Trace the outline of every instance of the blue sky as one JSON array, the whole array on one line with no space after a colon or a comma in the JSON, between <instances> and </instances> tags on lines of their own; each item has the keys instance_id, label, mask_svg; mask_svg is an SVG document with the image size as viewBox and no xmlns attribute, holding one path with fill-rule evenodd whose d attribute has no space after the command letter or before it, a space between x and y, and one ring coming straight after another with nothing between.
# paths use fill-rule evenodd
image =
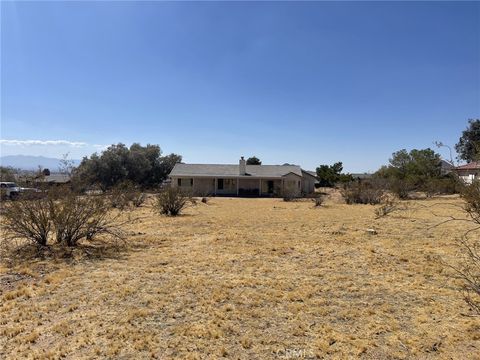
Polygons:
<instances>
[{"instance_id":1,"label":"blue sky","mask_svg":"<svg viewBox=\"0 0 480 360\"><path fill-rule=\"evenodd\" d=\"M320 164L343 161L345 169L352 172L373 171L387 162L392 152L402 149L433 147L435 139L454 146L470 118L480 117L480 2L343 2L265 3L63 2L30 3L20 2L1 2L1 155L26 154L58 157L67 152L75 159L113 143L122 142L128 144L134 142L159 144L165 153L175 152L183 155L186 162L235 163L241 155L255 155L270 164L295 163L312 170Z\"/></svg>"}]
</instances>

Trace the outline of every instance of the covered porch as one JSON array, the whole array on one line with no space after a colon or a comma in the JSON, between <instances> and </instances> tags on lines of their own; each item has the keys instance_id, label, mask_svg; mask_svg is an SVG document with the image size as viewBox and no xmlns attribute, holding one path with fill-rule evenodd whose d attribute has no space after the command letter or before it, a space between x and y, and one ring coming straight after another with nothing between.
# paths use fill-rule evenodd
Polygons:
<instances>
[{"instance_id":1,"label":"covered porch","mask_svg":"<svg viewBox=\"0 0 480 360\"><path fill-rule=\"evenodd\" d=\"M192 185L194 193L204 195L242 196L281 196L285 180L276 178L269 179L267 178L260 178L238 177L234 178L220 177L216 177L212 178L193 178Z\"/></svg>"}]
</instances>

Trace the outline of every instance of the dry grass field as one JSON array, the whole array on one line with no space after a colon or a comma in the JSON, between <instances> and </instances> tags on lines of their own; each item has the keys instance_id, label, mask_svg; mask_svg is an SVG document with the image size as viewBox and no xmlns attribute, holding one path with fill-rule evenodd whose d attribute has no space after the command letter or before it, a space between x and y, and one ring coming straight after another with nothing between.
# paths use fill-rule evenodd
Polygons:
<instances>
[{"instance_id":1,"label":"dry grass field","mask_svg":"<svg viewBox=\"0 0 480 360\"><path fill-rule=\"evenodd\" d=\"M409 208L375 220L374 206L341 204L333 201L318 209L310 201L284 202L280 199L247 199L213 198L207 204L199 203L177 219L155 215L147 205L133 211L140 219L129 225L128 247L119 252L77 249L70 258L42 259L34 258L8 265L5 258L0 269L0 359L47 358L90 359L94 358L263 359L361 358L370 359L480 359L480 319L472 314L458 291L460 282L452 277L452 271L441 264L441 260L455 264L458 260L455 241L468 225L464 223L451 223L431 228L448 214L458 212L451 204L459 204L461 200L450 198L406 202ZM378 234L367 232L372 227ZM437 204L429 209L423 206Z\"/></svg>"}]
</instances>

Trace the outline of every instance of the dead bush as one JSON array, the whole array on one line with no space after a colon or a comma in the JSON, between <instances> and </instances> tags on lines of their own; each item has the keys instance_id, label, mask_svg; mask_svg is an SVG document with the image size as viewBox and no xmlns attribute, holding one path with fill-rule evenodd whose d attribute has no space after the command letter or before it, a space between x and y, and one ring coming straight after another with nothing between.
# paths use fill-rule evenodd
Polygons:
<instances>
[{"instance_id":1,"label":"dead bush","mask_svg":"<svg viewBox=\"0 0 480 360\"><path fill-rule=\"evenodd\" d=\"M314 207L321 207L323 204L325 200L324 196L320 195L316 195L311 199L313 202L314 203Z\"/></svg>"},{"instance_id":2,"label":"dead bush","mask_svg":"<svg viewBox=\"0 0 480 360\"><path fill-rule=\"evenodd\" d=\"M375 214L377 219L383 217L384 217L397 210L398 210L398 202L392 199L386 199L384 204L382 204L379 208L375 209Z\"/></svg>"},{"instance_id":3,"label":"dead bush","mask_svg":"<svg viewBox=\"0 0 480 360\"><path fill-rule=\"evenodd\" d=\"M480 181L476 181L472 184L464 187L461 193L461 196L465 202L465 212L469 215L472 222L477 226L466 233L460 242L463 256L463 261L460 268L456 269L460 276L464 282L463 291L465 300L473 310L480 314L480 240L478 237L478 231L480 230ZM472 233L477 235L477 236L468 237Z\"/></svg>"},{"instance_id":4,"label":"dead bush","mask_svg":"<svg viewBox=\"0 0 480 360\"><path fill-rule=\"evenodd\" d=\"M373 205L381 203L384 197L384 190L383 185L379 181L371 180L369 181L357 181L346 184L341 191L342 196L347 204L369 204Z\"/></svg>"},{"instance_id":5,"label":"dead bush","mask_svg":"<svg viewBox=\"0 0 480 360\"><path fill-rule=\"evenodd\" d=\"M118 184L110 190L110 194L109 195L111 206L116 209L123 210L131 206L139 193L135 188L134 184L130 182L126 181Z\"/></svg>"},{"instance_id":6,"label":"dead bush","mask_svg":"<svg viewBox=\"0 0 480 360\"><path fill-rule=\"evenodd\" d=\"M119 221L120 213L111 213L108 199L98 196L79 196L72 192L63 190L59 191L52 190L48 196L34 199L21 199L6 206L2 216L2 223L7 239L21 239L30 241L42 246L46 246L51 238L61 245L71 247L76 246L81 239L91 240L95 237L102 235L117 239L123 239L124 234L120 227L123 223Z\"/></svg>"},{"instance_id":7,"label":"dead bush","mask_svg":"<svg viewBox=\"0 0 480 360\"><path fill-rule=\"evenodd\" d=\"M11 240L16 239L24 239L43 246L47 245L50 234L52 230L51 211L51 203L49 199L46 198L33 200L23 199L10 203L4 207L1 218L1 221L5 230L7 239Z\"/></svg>"},{"instance_id":8,"label":"dead bush","mask_svg":"<svg viewBox=\"0 0 480 360\"><path fill-rule=\"evenodd\" d=\"M206 197L202 197L201 202L205 204L209 203L208 202L208 198Z\"/></svg>"},{"instance_id":9,"label":"dead bush","mask_svg":"<svg viewBox=\"0 0 480 360\"><path fill-rule=\"evenodd\" d=\"M103 196L79 196L73 193L70 193L60 199L51 202L51 217L56 235L56 242L68 246L76 246L81 239L91 240L95 237L102 234L107 235L116 239L123 238L123 233L119 228L120 223L117 221L120 214L114 215L109 211L110 206L108 202Z\"/></svg>"},{"instance_id":10,"label":"dead bush","mask_svg":"<svg viewBox=\"0 0 480 360\"><path fill-rule=\"evenodd\" d=\"M147 196L145 193L137 192L136 192L133 197L132 202L133 206L137 207L141 207L145 202L147 198Z\"/></svg>"},{"instance_id":11,"label":"dead bush","mask_svg":"<svg viewBox=\"0 0 480 360\"><path fill-rule=\"evenodd\" d=\"M159 192L156 198L155 209L157 211L161 214L169 216L176 216L180 214L182 210L192 203L193 198L187 193L181 190L176 187L168 187Z\"/></svg>"}]
</instances>

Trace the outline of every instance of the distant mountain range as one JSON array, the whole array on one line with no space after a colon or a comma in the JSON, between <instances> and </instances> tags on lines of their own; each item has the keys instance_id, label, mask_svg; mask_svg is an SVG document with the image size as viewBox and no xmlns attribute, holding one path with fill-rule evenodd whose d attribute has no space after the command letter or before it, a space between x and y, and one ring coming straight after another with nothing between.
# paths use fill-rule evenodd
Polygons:
<instances>
[{"instance_id":1,"label":"distant mountain range","mask_svg":"<svg viewBox=\"0 0 480 360\"><path fill-rule=\"evenodd\" d=\"M0 157L0 166L11 167L20 169L25 170L37 170L40 165L43 168L48 168L50 171L55 172L59 170L59 166L61 159L56 158L52 158L41 156L15 155L9 155ZM74 162L74 166L80 164L80 160L72 160Z\"/></svg>"}]
</instances>

